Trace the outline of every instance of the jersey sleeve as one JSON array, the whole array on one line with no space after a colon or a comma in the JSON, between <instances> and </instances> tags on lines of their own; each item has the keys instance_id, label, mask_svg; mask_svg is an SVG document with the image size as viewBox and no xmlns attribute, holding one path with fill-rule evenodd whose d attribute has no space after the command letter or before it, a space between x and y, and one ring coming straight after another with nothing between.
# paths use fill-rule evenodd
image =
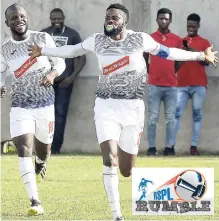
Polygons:
<instances>
[{"instance_id":1,"label":"jersey sleeve","mask_svg":"<svg viewBox=\"0 0 219 221\"><path fill-rule=\"evenodd\" d=\"M194 52L186 51L181 49L175 48L169 48L155 41L152 37L145 33L142 33L143 37L143 47L144 51L159 57L170 60L183 61L203 61L205 60L205 56L204 52Z\"/></svg>"},{"instance_id":2,"label":"jersey sleeve","mask_svg":"<svg viewBox=\"0 0 219 221\"><path fill-rule=\"evenodd\" d=\"M144 52L152 53L157 50L160 46L160 44L153 39L152 36L151 36L146 33L142 33L143 41L143 48Z\"/></svg>"},{"instance_id":3,"label":"jersey sleeve","mask_svg":"<svg viewBox=\"0 0 219 221\"><path fill-rule=\"evenodd\" d=\"M84 49L85 50L89 52L94 52L95 48L95 40L96 34L94 34L88 37L82 42L82 46Z\"/></svg>"},{"instance_id":4,"label":"jersey sleeve","mask_svg":"<svg viewBox=\"0 0 219 221\"><path fill-rule=\"evenodd\" d=\"M55 57L50 57L49 55L49 60L51 60L53 64L53 69L56 70L58 76L62 74L64 71L66 67L66 65L63 58ZM55 43L53 39L50 35L45 33L46 37L46 47L51 48L56 48L56 47Z\"/></svg>"},{"instance_id":5,"label":"jersey sleeve","mask_svg":"<svg viewBox=\"0 0 219 221\"><path fill-rule=\"evenodd\" d=\"M88 53L89 51L89 44L87 47L86 43L87 42L85 38L85 44L86 46L82 46L84 42L74 45L66 45L59 47L49 47L49 45L48 44L45 48L44 46L41 51L42 55L47 56L53 57L68 58L72 58L76 57L81 56ZM53 40L53 44L55 44L54 42ZM48 37L52 38L51 36Z\"/></svg>"}]
</instances>

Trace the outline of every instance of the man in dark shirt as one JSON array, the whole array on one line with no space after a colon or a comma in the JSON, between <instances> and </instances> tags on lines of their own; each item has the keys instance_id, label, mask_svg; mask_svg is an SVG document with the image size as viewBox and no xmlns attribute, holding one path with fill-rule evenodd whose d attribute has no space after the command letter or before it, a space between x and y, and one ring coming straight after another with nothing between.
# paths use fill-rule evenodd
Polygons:
<instances>
[{"instance_id":1,"label":"man in dark shirt","mask_svg":"<svg viewBox=\"0 0 219 221\"><path fill-rule=\"evenodd\" d=\"M62 76L56 78L54 83L55 97L55 131L52 145L51 150L52 148L52 154L56 154L60 153L60 150L63 143L66 121L70 99L71 93L72 93L73 83L76 77L80 72L84 66L86 61L84 56L80 56L82 57L77 57L73 59L69 58L65 59L66 64L66 68L62 75ZM65 45L74 45L80 43L81 39L78 32L68 27L64 24L65 17L63 11L59 8L54 8L50 13L51 26L47 28L42 30L42 32L46 32L52 36L55 42L57 47Z\"/></svg>"}]
</instances>

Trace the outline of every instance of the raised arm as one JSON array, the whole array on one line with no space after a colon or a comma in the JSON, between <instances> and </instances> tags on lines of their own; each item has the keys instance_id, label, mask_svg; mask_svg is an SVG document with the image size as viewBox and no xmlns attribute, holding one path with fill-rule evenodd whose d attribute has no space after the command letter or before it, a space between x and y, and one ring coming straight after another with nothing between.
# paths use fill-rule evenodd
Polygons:
<instances>
[{"instance_id":1,"label":"raised arm","mask_svg":"<svg viewBox=\"0 0 219 221\"><path fill-rule=\"evenodd\" d=\"M41 56L57 57L66 58L72 58L84 55L88 53L93 51L94 45L94 38L95 37L91 36L81 43L74 45L67 45L55 48L41 47L43 48L39 47L36 43L34 46L29 46L28 52L29 50L29 55L33 57L33 58Z\"/></svg>"},{"instance_id":2,"label":"raised arm","mask_svg":"<svg viewBox=\"0 0 219 221\"><path fill-rule=\"evenodd\" d=\"M78 43L80 44L72 45L63 45L65 46L51 48L47 47L40 47L36 44L32 46L30 45L28 49L29 53L29 55L33 57L34 58L41 56L57 57L64 58L72 58L80 56L85 54L89 52L82 47L82 43Z\"/></svg>"},{"instance_id":3,"label":"raised arm","mask_svg":"<svg viewBox=\"0 0 219 221\"><path fill-rule=\"evenodd\" d=\"M196 52L186 51L181 49L175 48L169 48L155 41L152 37L145 33L143 33L144 49L144 51L162 58L170 60L183 61L204 61L206 60L211 63L215 66L218 61L218 58L214 55L218 53L217 51L212 51L213 46L209 47L205 52Z\"/></svg>"},{"instance_id":4,"label":"raised arm","mask_svg":"<svg viewBox=\"0 0 219 221\"><path fill-rule=\"evenodd\" d=\"M85 54L89 52L87 51L83 48L81 43L80 43L76 45L65 45L60 47L54 48L49 48L45 47L41 48L41 55L46 56L55 57L68 58L72 58L84 55Z\"/></svg>"}]
</instances>

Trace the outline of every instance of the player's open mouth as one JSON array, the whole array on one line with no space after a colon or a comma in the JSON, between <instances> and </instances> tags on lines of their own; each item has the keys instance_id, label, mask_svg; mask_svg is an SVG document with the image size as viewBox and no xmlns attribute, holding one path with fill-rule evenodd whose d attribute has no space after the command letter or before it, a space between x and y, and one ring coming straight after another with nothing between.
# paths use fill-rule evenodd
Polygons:
<instances>
[{"instance_id":1,"label":"player's open mouth","mask_svg":"<svg viewBox=\"0 0 219 221\"><path fill-rule=\"evenodd\" d=\"M113 25L105 25L105 27L107 31L111 31L114 27Z\"/></svg>"}]
</instances>

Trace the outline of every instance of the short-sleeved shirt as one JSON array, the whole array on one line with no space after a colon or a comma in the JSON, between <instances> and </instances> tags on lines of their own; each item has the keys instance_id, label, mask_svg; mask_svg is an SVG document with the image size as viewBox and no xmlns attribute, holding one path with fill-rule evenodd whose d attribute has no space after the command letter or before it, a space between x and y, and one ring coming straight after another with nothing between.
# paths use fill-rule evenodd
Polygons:
<instances>
[{"instance_id":1,"label":"short-sleeved shirt","mask_svg":"<svg viewBox=\"0 0 219 221\"><path fill-rule=\"evenodd\" d=\"M67 26L64 26L64 32L59 36L57 36L53 35L53 30L52 26L51 26L47 28L42 30L42 32L45 32L51 35L54 40L57 47L63 46L66 45L75 45L81 42L81 38L79 34L76 30L72 29ZM74 66L73 59L71 58L65 58L66 68L62 75L66 77L71 75L72 74L74 70Z\"/></svg>"},{"instance_id":2,"label":"short-sleeved shirt","mask_svg":"<svg viewBox=\"0 0 219 221\"><path fill-rule=\"evenodd\" d=\"M207 77L205 67L201 62L193 61L186 61L188 62L184 62L178 72L177 79L178 84L177 85L178 87L193 86L207 86ZM196 50L197 51L204 51L210 46L210 42L206 39L201 37L202 36L196 35L198 36L192 37L192 38L188 36L183 39L183 40L187 40L188 44L188 47Z\"/></svg>"},{"instance_id":3,"label":"short-sleeved shirt","mask_svg":"<svg viewBox=\"0 0 219 221\"><path fill-rule=\"evenodd\" d=\"M148 80L148 84L154 85L157 86L166 86L175 87L177 84L177 78L175 73L174 62L174 61L164 59L154 55L150 55L150 64ZM162 34L160 31L157 31L153 33L152 32L151 36L154 40L168 47L178 48L182 48L182 42L180 37L170 32L166 34Z\"/></svg>"}]
</instances>

